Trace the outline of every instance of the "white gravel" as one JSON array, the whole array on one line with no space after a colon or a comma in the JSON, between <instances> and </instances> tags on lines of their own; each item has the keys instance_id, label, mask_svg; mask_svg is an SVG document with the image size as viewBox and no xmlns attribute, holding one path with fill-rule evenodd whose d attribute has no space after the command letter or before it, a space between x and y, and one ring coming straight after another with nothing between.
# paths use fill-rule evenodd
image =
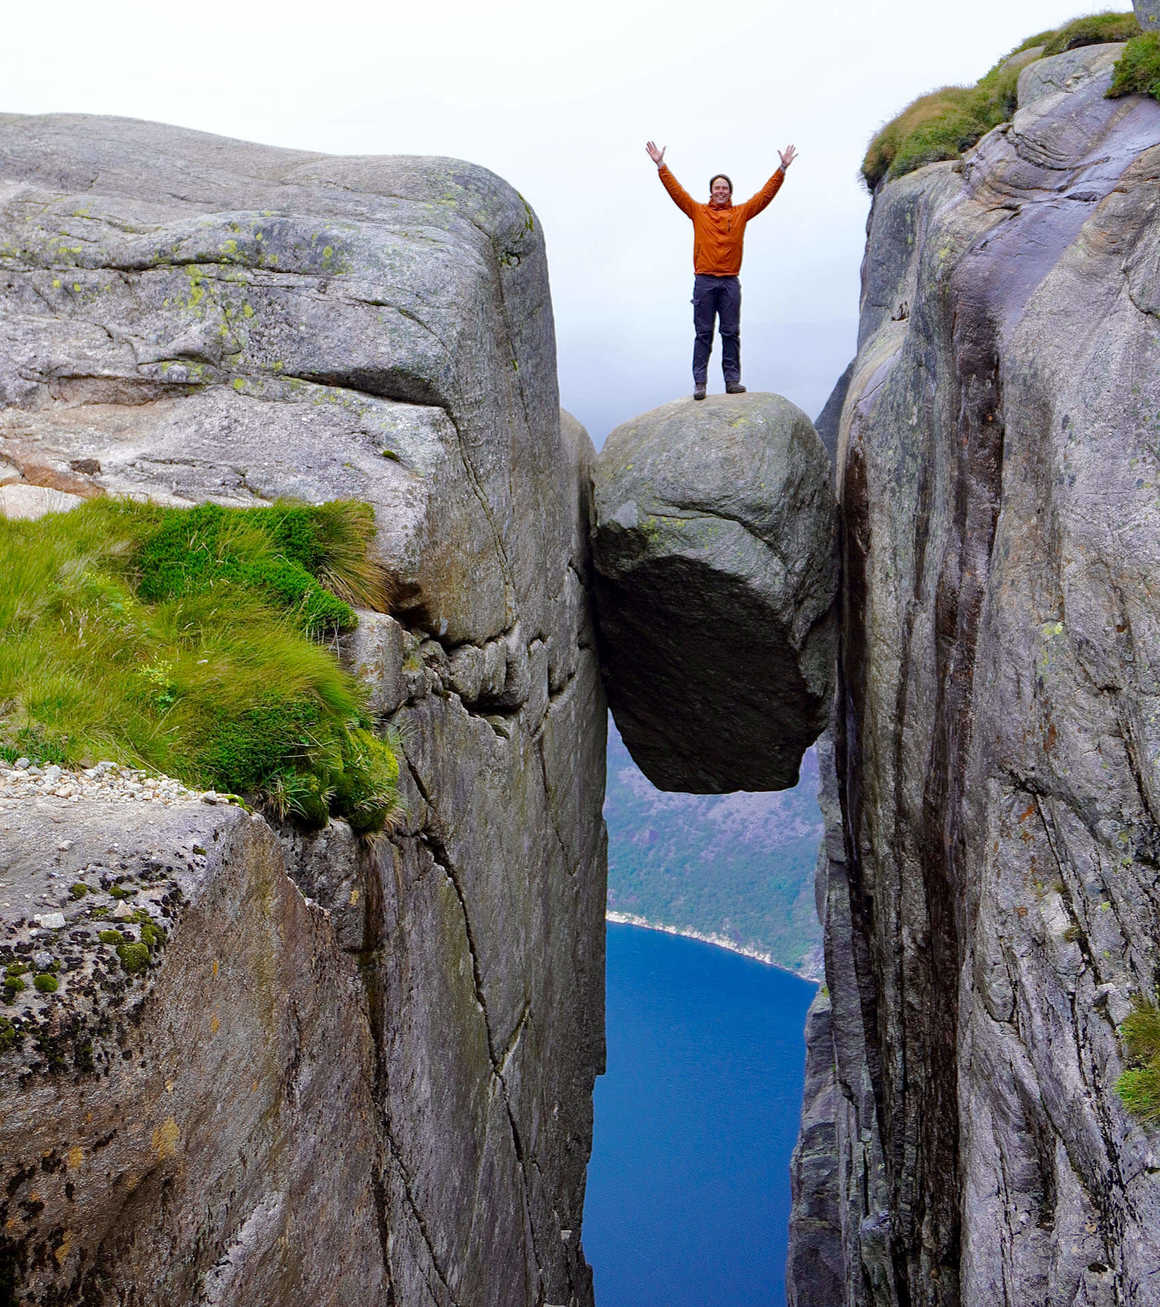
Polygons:
<instances>
[{"instance_id":1,"label":"white gravel","mask_svg":"<svg viewBox=\"0 0 1160 1307\"><path fill-rule=\"evenodd\" d=\"M66 770L56 765L40 766L24 757L13 763L0 762L0 799L48 795L71 801L98 799L137 802L156 802L165 805L196 800L211 804L228 802L227 796L211 791L197 791L189 789L173 778L153 774L105 761L85 770Z\"/></svg>"}]
</instances>

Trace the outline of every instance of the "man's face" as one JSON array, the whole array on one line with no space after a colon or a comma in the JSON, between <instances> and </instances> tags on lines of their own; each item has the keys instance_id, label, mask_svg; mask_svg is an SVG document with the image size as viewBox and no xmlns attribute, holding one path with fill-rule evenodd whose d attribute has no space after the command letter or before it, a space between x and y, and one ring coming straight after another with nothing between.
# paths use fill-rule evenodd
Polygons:
<instances>
[{"instance_id":1,"label":"man's face","mask_svg":"<svg viewBox=\"0 0 1160 1307\"><path fill-rule=\"evenodd\" d=\"M730 203L731 195L731 190L727 181L723 178L718 177L713 180L711 187L711 194L710 203L715 207L722 207Z\"/></svg>"}]
</instances>

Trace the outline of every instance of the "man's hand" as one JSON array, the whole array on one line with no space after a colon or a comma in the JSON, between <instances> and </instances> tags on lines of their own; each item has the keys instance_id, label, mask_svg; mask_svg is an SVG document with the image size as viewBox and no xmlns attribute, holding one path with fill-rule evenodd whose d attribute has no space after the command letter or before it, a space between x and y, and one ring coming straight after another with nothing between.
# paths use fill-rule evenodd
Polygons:
<instances>
[{"instance_id":1,"label":"man's hand","mask_svg":"<svg viewBox=\"0 0 1160 1307\"><path fill-rule=\"evenodd\" d=\"M787 170L797 155L794 145L790 144L785 151L778 151L782 170Z\"/></svg>"},{"instance_id":2,"label":"man's hand","mask_svg":"<svg viewBox=\"0 0 1160 1307\"><path fill-rule=\"evenodd\" d=\"M654 164L659 168L663 164L663 160L666 147L658 148L653 141L649 140L646 144L646 150Z\"/></svg>"}]
</instances>

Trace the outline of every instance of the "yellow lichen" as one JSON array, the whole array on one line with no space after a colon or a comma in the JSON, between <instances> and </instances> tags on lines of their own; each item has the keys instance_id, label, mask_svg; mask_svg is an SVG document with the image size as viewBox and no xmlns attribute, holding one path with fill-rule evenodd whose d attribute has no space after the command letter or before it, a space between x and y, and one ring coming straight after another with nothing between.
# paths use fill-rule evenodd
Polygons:
<instances>
[{"instance_id":1,"label":"yellow lichen","mask_svg":"<svg viewBox=\"0 0 1160 1307\"><path fill-rule=\"evenodd\" d=\"M152 1134L152 1149L160 1161L175 1156L180 1138L180 1130L174 1118L170 1116L161 1125L155 1128Z\"/></svg>"}]
</instances>

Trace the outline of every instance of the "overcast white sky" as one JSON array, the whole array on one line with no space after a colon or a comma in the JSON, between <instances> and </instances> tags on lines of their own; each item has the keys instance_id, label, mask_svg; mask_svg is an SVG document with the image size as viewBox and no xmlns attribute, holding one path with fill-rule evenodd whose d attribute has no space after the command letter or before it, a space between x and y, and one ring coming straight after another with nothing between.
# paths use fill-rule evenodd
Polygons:
<instances>
[{"instance_id":1,"label":"overcast white sky","mask_svg":"<svg viewBox=\"0 0 1160 1307\"><path fill-rule=\"evenodd\" d=\"M749 388L777 390L815 415L853 351L867 197L857 182L858 165L872 131L919 93L946 83L971 82L1025 36L1104 6L1053 0L976 0L969 10L920 0L847 0L822 7L765 0L587 0L557 7L548 0L385 0L381 3L188 4L95 0L24 3L5 13L0 54L0 111L109 113L158 120L276 145L338 153L452 154L488 166L514 184L536 208L546 231L559 345L562 399L600 443L612 426L691 389L691 226L662 191L642 145L648 137L668 147L666 162L698 198L715 170L731 174L738 200L752 194L777 166L777 149L793 141L800 153L777 200L748 228L743 276L742 368ZM714 354L710 388L720 388L719 355Z\"/></svg>"}]
</instances>

